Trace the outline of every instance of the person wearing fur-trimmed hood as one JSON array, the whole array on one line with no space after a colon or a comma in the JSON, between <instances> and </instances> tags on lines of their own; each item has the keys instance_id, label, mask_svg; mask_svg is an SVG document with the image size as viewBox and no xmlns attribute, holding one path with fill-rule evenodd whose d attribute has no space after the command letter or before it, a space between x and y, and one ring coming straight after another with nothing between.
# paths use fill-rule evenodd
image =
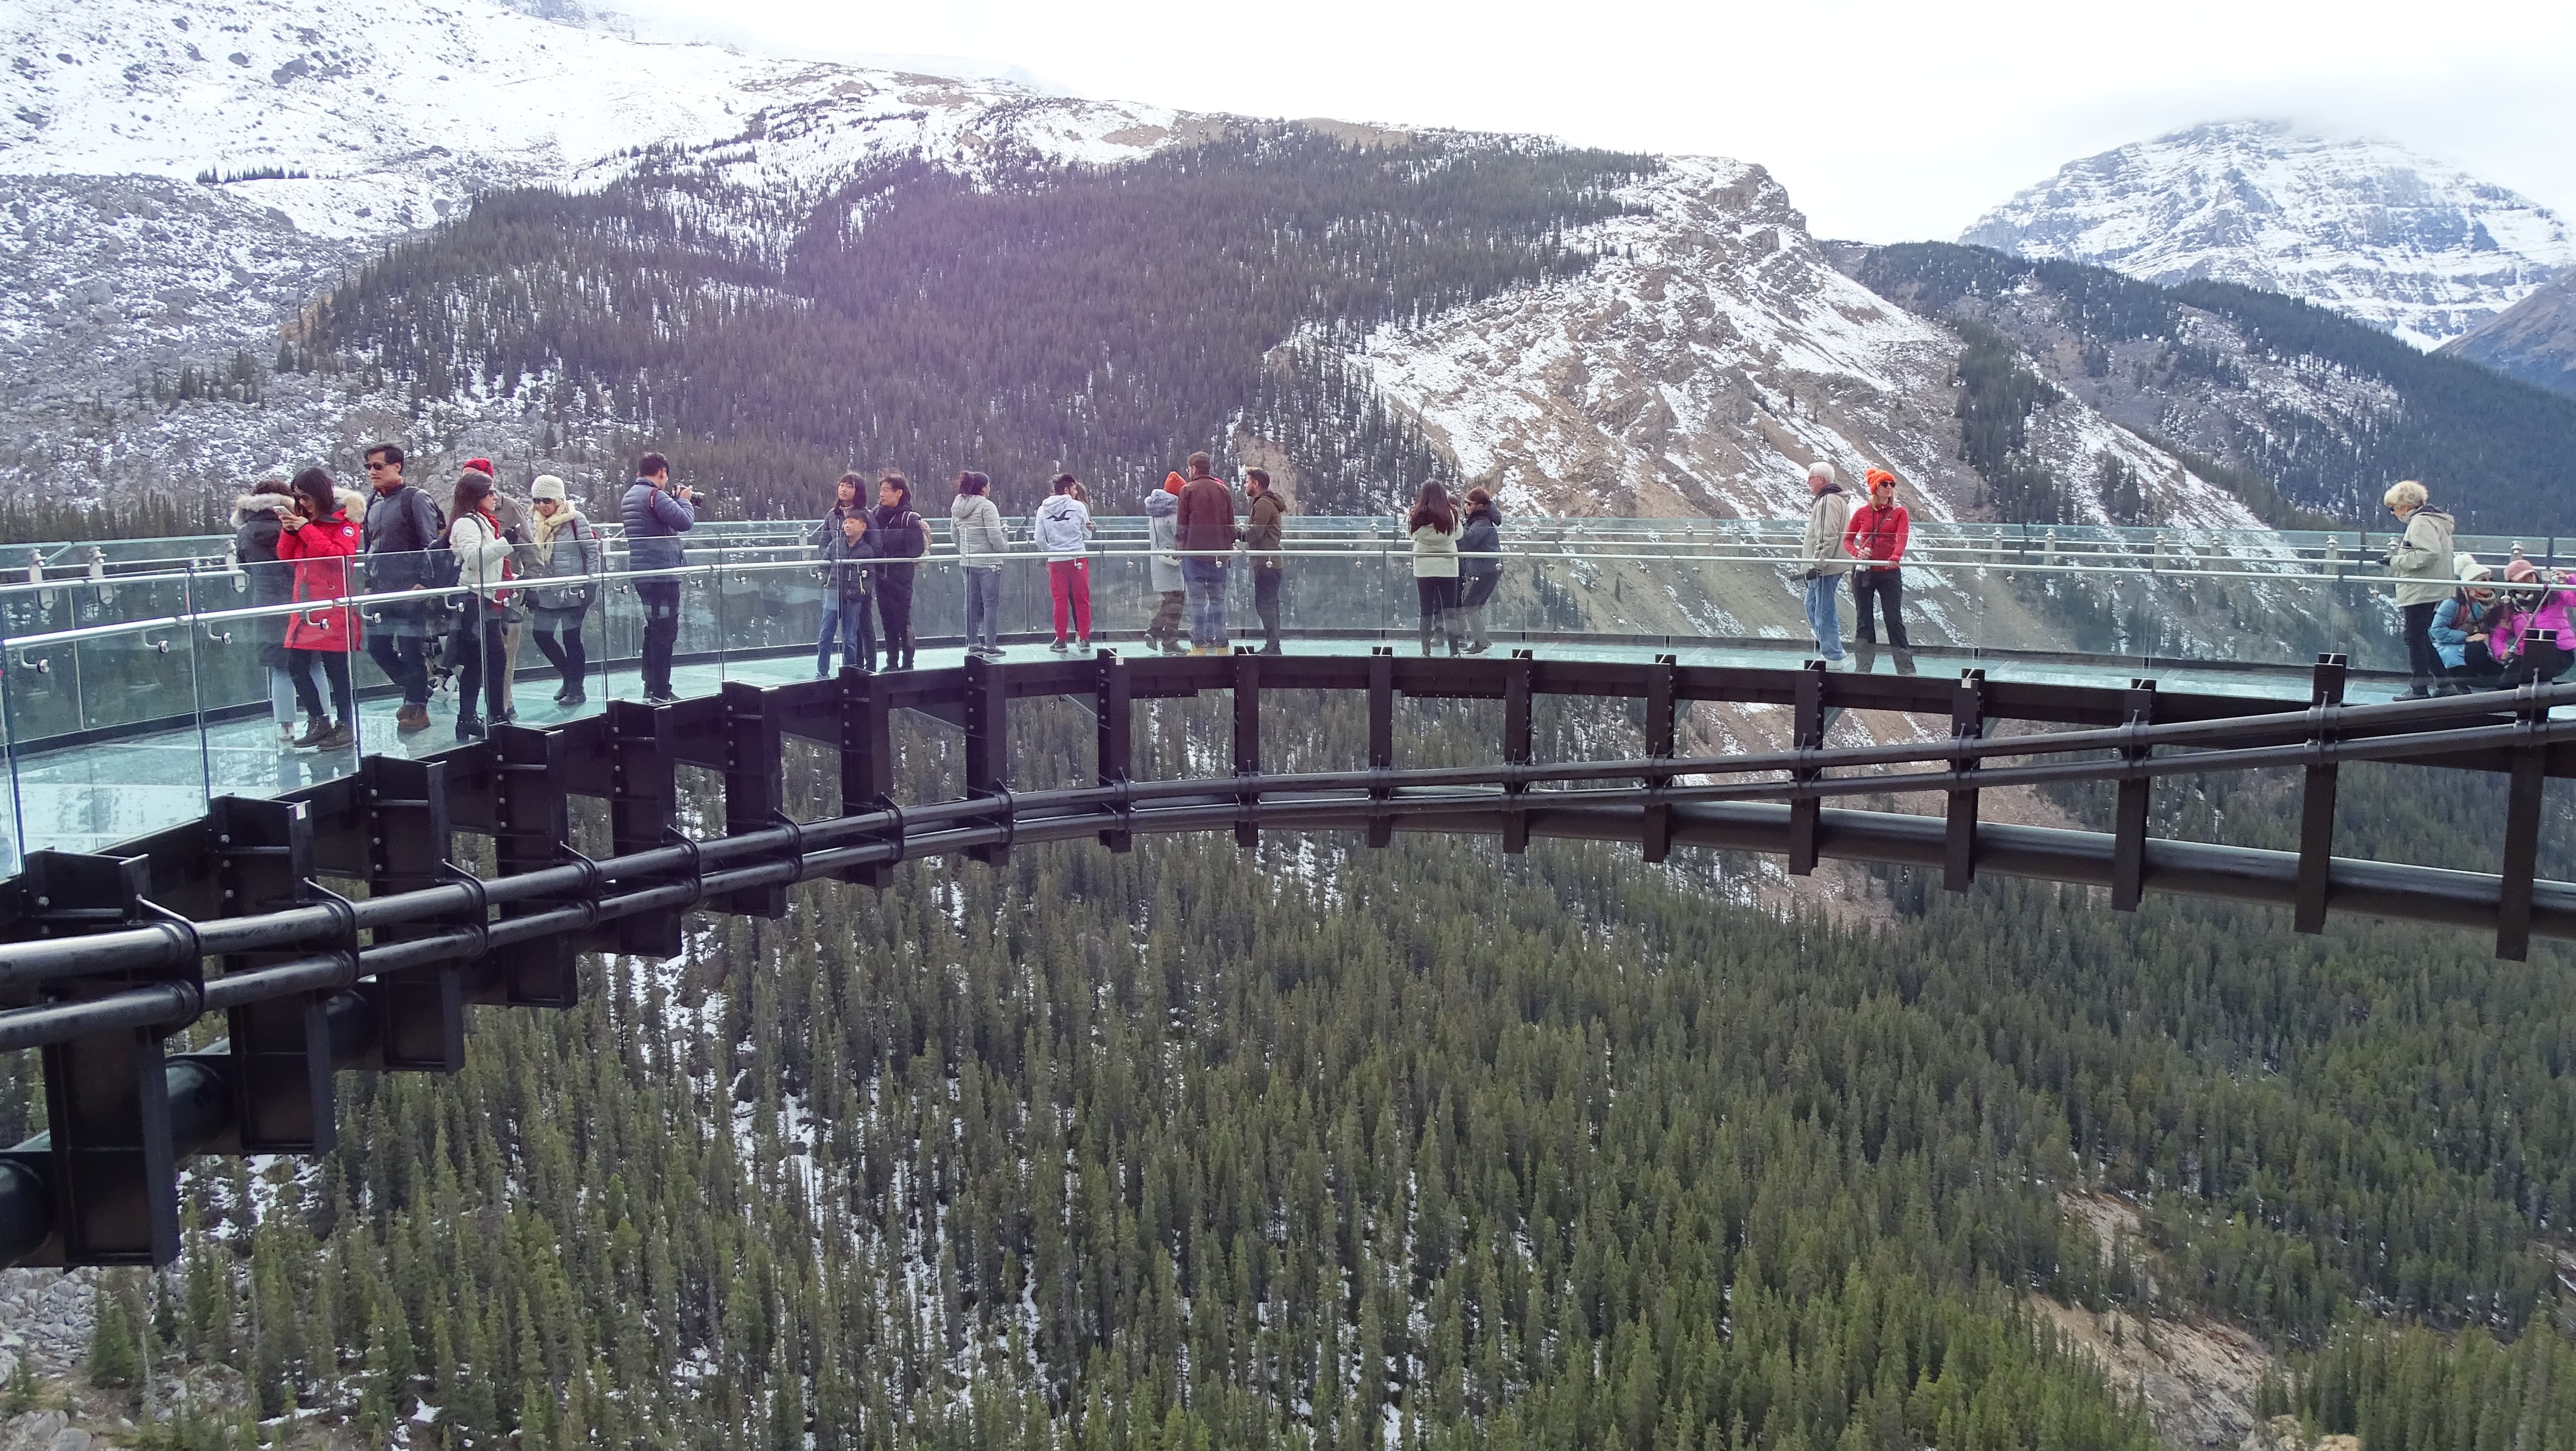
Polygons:
<instances>
[{"instance_id":1,"label":"person wearing fur-trimmed hood","mask_svg":"<svg viewBox=\"0 0 2576 1451\"><path fill-rule=\"evenodd\" d=\"M288 605L294 597L294 568L279 559L280 516L294 509L294 496L286 478L265 478L235 500L234 554L247 586L247 603L256 608ZM298 705L285 648L288 614L258 615L248 622L248 631L268 680L273 716L282 746L293 744Z\"/></svg>"}]
</instances>

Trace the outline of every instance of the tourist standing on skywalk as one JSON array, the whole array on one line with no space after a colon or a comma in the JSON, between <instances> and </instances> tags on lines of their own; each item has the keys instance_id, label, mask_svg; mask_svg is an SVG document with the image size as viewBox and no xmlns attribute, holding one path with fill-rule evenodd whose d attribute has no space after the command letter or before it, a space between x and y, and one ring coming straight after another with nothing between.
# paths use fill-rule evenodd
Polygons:
<instances>
[{"instance_id":1,"label":"tourist standing on skywalk","mask_svg":"<svg viewBox=\"0 0 2576 1451\"><path fill-rule=\"evenodd\" d=\"M1053 478L1050 493L1033 514L1033 530L1038 546L1047 552L1054 638L1050 648L1058 653L1068 652L1068 617L1082 649L1090 649L1091 607L1087 549L1094 528L1086 505L1075 495L1079 483L1068 471Z\"/></svg>"},{"instance_id":2,"label":"tourist standing on skywalk","mask_svg":"<svg viewBox=\"0 0 2576 1451\"><path fill-rule=\"evenodd\" d=\"M332 750L354 745L354 700L349 657L362 632L351 608L336 605L300 611L289 617L285 644L297 697L309 720L305 734L293 743L299 748ZM300 471L291 484L295 506L279 516L278 557L293 564L297 602L324 602L345 598L349 592L347 561L361 550L362 525L349 516L362 502L355 493L339 490L327 472L317 467ZM327 715L311 674L317 659L329 682L335 719Z\"/></svg>"},{"instance_id":3,"label":"tourist standing on skywalk","mask_svg":"<svg viewBox=\"0 0 2576 1451\"><path fill-rule=\"evenodd\" d=\"M1852 560L1841 553L1852 510L1849 499L1841 488L1834 465L1820 460L1810 466L1808 481L1811 497L1810 511L1799 556L1804 565L1804 601L1808 622L1828 668L1841 668L1845 657L1840 635L1837 604L1840 576L1852 569Z\"/></svg>"},{"instance_id":4,"label":"tourist standing on skywalk","mask_svg":"<svg viewBox=\"0 0 2576 1451\"><path fill-rule=\"evenodd\" d=\"M381 443L366 450L365 464L373 490L365 505L362 529L367 566L362 585L368 594L431 588L431 551L438 548L443 525L438 509L425 492L408 484L404 479L405 454L397 444ZM429 727L430 684L425 652L438 602L425 600L380 603L370 612L377 623L367 642L368 654L403 696L395 719L400 733L415 732Z\"/></svg>"},{"instance_id":5,"label":"tourist standing on skywalk","mask_svg":"<svg viewBox=\"0 0 2576 1451\"><path fill-rule=\"evenodd\" d=\"M458 675L458 699L454 730L458 742L485 738L486 730L477 706L478 694L487 702L489 717L497 722L503 716L508 668L505 652L504 619L512 599L512 546L505 536L495 510L496 487L491 474L471 467L462 472L453 492L445 543L458 562L459 583L465 590L462 617L452 638Z\"/></svg>"},{"instance_id":6,"label":"tourist standing on skywalk","mask_svg":"<svg viewBox=\"0 0 2576 1451\"><path fill-rule=\"evenodd\" d=\"M863 475L854 471L844 473L837 482L834 504L809 533L809 543L826 563L819 573L823 581L821 620L816 645L815 677L820 680L832 674L832 659L842 633L836 573L830 563L842 534L841 521L849 513L865 508L860 498L866 484Z\"/></svg>"},{"instance_id":7,"label":"tourist standing on skywalk","mask_svg":"<svg viewBox=\"0 0 2576 1451\"><path fill-rule=\"evenodd\" d=\"M965 595L966 653L990 660L1002 658L998 638L1001 591L1001 556L1009 547L998 508L989 496L990 479L978 471L961 472L951 510L953 539L961 561Z\"/></svg>"},{"instance_id":8,"label":"tourist standing on skywalk","mask_svg":"<svg viewBox=\"0 0 2576 1451\"><path fill-rule=\"evenodd\" d=\"M1436 482L1426 482L1405 521L1412 547L1412 567L1418 594L1421 654L1432 655L1435 626L1445 640L1450 656L1462 654L1462 643L1457 626L1459 568L1459 520L1445 489Z\"/></svg>"},{"instance_id":9,"label":"tourist standing on skywalk","mask_svg":"<svg viewBox=\"0 0 2576 1451\"><path fill-rule=\"evenodd\" d=\"M2430 505L2424 484L2410 480L2394 484L2384 495L2385 506L2403 524L2404 534L2389 548L2386 563L2396 580L2395 593L2413 678L2411 687L2400 699L2419 699L2432 697L2444 674L2441 658L2429 631L2438 607L2456 588L2452 515Z\"/></svg>"},{"instance_id":10,"label":"tourist standing on skywalk","mask_svg":"<svg viewBox=\"0 0 2576 1451\"><path fill-rule=\"evenodd\" d=\"M249 604L255 607L285 605L293 599L293 569L279 559L277 543L281 530L280 517L293 509L293 493L284 478L263 479L236 500L234 554L248 585ZM281 613L251 620L251 637L269 683L273 720L279 729L281 747L294 743L297 700L284 643L289 617Z\"/></svg>"},{"instance_id":11,"label":"tourist standing on skywalk","mask_svg":"<svg viewBox=\"0 0 2576 1451\"><path fill-rule=\"evenodd\" d=\"M531 589L532 633L539 650L558 670L562 684L553 701L571 709L585 704L587 659L582 630L586 613L598 595L604 552L595 528L570 499L564 479L543 474L533 481L531 542L525 546L526 574L541 582Z\"/></svg>"},{"instance_id":12,"label":"tourist standing on skywalk","mask_svg":"<svg viewBox=\"0 0 2576 1451\"><path fill-rule=\"evenodd\" d=\"M1237 541L1232 491L1210 473L1211 455L1197 451L1188 458L1189 477L1180 496L1176 524L1177 541L1183 554L1182 572L1189 599L1192 654L1224 654L1229 648L1226 614L1227 558Z\"/></svg>"},{"instance_id":13,"label":"tourist standing on skywalk","mask_svg":"<svg viewBox=\"0 0 2576 1451\"><path fill-rule=\"evenodd\" d=\"M870 534L870 511L856 507L840 515L839 528L823 549L830 592L844 637L843 668L873 674L876 658L871 596L877 582L873 562L880 553Z\"/></svg>"},{"instance_id":14,"label":"tourist standing on skywalk","mask_svg":"<svg viewBox=\"0 0 2576 1451\"><path fill-rule=\"evenodd\" d=\"M1246 472L1246 489L1249 499L1244 541L1250 556L1255 611L1264 628L1265 640L1261 653L1274 656L1283 653L1281 638L1281 593L1284 575L1282 550L1287 501L1274 491L1268 471L1256 467Z\"/></svg>"},{"instance_id":15,"label":"tourist standing on skywalk","mask_svg":"<svg viewBox=\"0 0 2576 1451\"><path fill-rule=\"evenodd\" d=\"M1877 642L1871 599L1876 596L1885 620L1889 644L1901 652L1910 648L1902 613L1902 561L1910 531L1909 513L1896 501L1897 479L1885 470L1872 468L1864 475L1870 503L1854 511L1842 538L1842 551L1859 563L1852 573L1857 642L1867 646Z\"/></svg>"},{"instance_id":16,"label":"tourist standing on skywalk","mask_svg":"<svg viewBox=\"0 0 2576 1451\"><path fill-rule=\"evenodd\" d=\"M1459 608L1467 639L1465 654L1482 654L1490 648L1485 612L1499 581L1501 569L1500 510L1487 490L1479 486L1467 492L1468 514L1459 545L1461 555Z\"/></svg>"},{"instance_id":17,"label":"tourist standing on skywalk","mask_svg":"<svg viewBox=\"0 0 2576 1451\"><path fill-rule=\"evenodd\" d=\"M1157 595L1157 607L1144 632L1147 647L1173 654L1185 653L1178 641L1183 628L1186 589L1177 542L1177 515L1184 480L1178 472L1169 472L1161 488L1148 492L1144 506L1148 527L1149 587Z\"/></svg>"},{"instance_id":18,"label":"tourist standing on skywalk","mask_svg":"<svg viewBox=\"0 0 2576 1451\"><path fill-rule=\"evenodd\" d=\"M887 472L878 481L878 505L870 514L870 532L881 559L895 561L877 566L877 604L886 639L886 669L912 669L916 663L912 622L917 566L909 562L927 554L931 541L930 525L913 509L908 479L899 472Z\"/></svg>"},{"instance_id":19,"label":"tourist standing on skywalk","mask_svg":"<svg viewBox=\"0 0 2576 1451\"><path fill-rule=\"evenodd\" d=\"M692 489L672 486L667 459L655 451L639 458L635 476L621 502L631 570L677 570L685 564L685 552L678 536L694 527L697 496ZM672 659L679 627L680 578L668 576L634 581L644 615L641 672L645 703L666 705L676 700L671 677Z\"/></svg>"}]
</instances>

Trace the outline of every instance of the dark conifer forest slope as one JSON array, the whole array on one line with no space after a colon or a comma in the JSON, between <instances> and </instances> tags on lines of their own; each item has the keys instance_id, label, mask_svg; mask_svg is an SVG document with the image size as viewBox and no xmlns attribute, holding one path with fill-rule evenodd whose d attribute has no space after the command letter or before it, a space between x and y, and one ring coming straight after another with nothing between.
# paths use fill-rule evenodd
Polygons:
<instances>
[{"instance_id":1,"label":"dark conifer forest slope","mask_svg":"<svg viewBox=\"0 0 2576 1451\"><path fill-rule=\"evenodd\" d=\"M2192 280L2166 288L2074 262L2025 260L1982 248L1925 242L1869 249L1852 264L1853 275L1882 295L1933 316L1964 318L2002 332L2040 361L2054 380L2130 427L2255 476L2281 496L2281 522L2380 523L2375 513L2384 483L2411 476L2434 482L2465 529L2576 534L2576 401L2446 354L2428 355L2378 330L2305 302L2232 284Z\"/></svg>"},{"instance_id":2,"label":"dark conifer forest slope","mask_svg":"<svg viewBox=\"0 0 2576 1451\"><path fill-rule=\"evenodd\" d=\"M1421 138L1399 146L1356 147L1295 125L1241 127L1223 138L1110 169L996 159L977 180L898 162L856 181L797 225L776 265L724 230L702 227L684 179L650 174L589 196L524 190L485 196L463 220L391 251L319 308L308 341L318 363L432 395L550 379L541 407L557 428L623 424L692 438L701 474L745 512L807 508L812 481L859 461L971 459L998 479L1039 479L1077 465L1131 502L1190 450L1225 447L1232 424L1338 437L1359 466L1342 494L1305 500L1310 511L1377 506L1442 467L1429 448L1310 349L1267 371L1263 357L1303 328L1338 336L1582 269L1590 261L1563 233L1617 210L1606 192L1654 166L1650 160L1486 137Z\"/></svg>"},{"instance_id":3,"label":"dark conifer forest slope","mask_svg":"<svg viewBox=\"0 0 2576 1451\"><path fill-rule=\"evenodd\" d=\"M2576 1203L2576 960L2499 965L2466 935L2350 924L2304 939L2267 913L2163 901L2117 916L2079 890L1996 882L1954 899L1918 875L1879 875L1880 922L1755 905L1756 863L1708 856L1650 869L1621 849L1547 845L1508 859L1488 844L1270 837L1252 858L1217 840L1026 849L1004 869L926 862L884 893L809 884L784 922L702 918L683 960L595 963L573 1012L478 1011L461 1077L355 1077L344 1147L300 1178L213 1161L192 1179L188 1255L171 1273L109 1284L173 1368L235 1367L264 1414L314 1407L371 1446L408 1415L415 1446L825 1447L2150 1447L2149 1421L2097 1365L2028 1315L2030 1293L2156 1322L2219 1315L2294 1356L2267 1398L2413 1451L2576 1445L2576 1370L2549 1257ZM2388 789L2417 778L2355 769L2345 791L2354 847L2476 854L2492 800ZM2277 838L2261 785L2172 784L2159 828ZM1014 727L1025 780L1084 771L1092 725L1073 711L1030 710ZM1357 715L1323 703L1275 717L1283 759L1347 762L1365 736ZM1175 775L1216 715L1166 704L1140 722L1140 768ZM1412 711L1419 760L1475 754L1491 713L1457 706ZM2064 1209L2068 1194L2116 1195L2141 1208L2142 1236L2105 1245ZM906 795L951 794L954 766L909 753ZM826 811L838 788L799 756L799 814Z\"/></svg>"}]
</instances>

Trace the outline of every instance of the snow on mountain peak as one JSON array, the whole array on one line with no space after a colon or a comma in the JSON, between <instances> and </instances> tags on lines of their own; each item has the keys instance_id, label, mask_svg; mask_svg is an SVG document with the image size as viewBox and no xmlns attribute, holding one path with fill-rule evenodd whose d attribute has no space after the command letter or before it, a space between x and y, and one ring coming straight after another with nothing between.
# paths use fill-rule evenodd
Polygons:
<instances>
[{"instance_id":1,"label":"snow on mountain peak","mask_svg":"<svg viewBox=\"0 0 2576 1451\"><path fill-rule=\"evenodd\" d=\"M1007 81L948 79L741 53L713 44L643 42L613 30L560 23L490 0L292 0L14 0L0 14L0 63L10 71L12 104L0 118L0 173L20 175L263 176L223 187L321 237L364 241L430 225L491 187L605 180L612 158L646 146L702 146L746 132L759 112L830 110L844 120L837 150L814 164L843 167L869 156L920 148L935 155L970 154L1006 137L1058 157L1107 161L1142 155L1171 133L1173 112L1045 97Z\"/></svg>"},{"instance_id":2,"label":"snow on mountain peak","mask_svg":"<svg viewBox=\"0 0 2576 1451\"><path fill-rule=\"evenodd\" d=\"M2562 219L2524 197L2384 140L2322 138L2278 121L2249 120L2202 125L2079 160L1988 212L1960 240L2030 257L2081 260L2161 284L2204 277L2285 293L2346 313L2425 349L2462 335L2576 264L2576 238Z\"/></svg>"}]
</instances>

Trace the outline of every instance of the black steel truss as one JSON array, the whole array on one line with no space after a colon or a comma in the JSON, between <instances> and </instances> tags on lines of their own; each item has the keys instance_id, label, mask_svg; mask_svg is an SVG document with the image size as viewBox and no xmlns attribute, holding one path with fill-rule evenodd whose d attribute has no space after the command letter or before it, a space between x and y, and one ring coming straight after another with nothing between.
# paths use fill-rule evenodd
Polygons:
<instances>
[{"instance_id":1,"label":"black steel truss","mask_svg":"<svg viewBox=\"0 0 2576 1451\"><path fill-rule=\"evenodd\" d=\"M466 1005L572 1006L581 952L674 955L687 911L783 916L790 884L819 877L883 886L898 861L954 853L999 864L1015 846L1089 838L1126 851L1137 835L1228 830L1250 847L1263 829L1355 831L1380 847L1398 830L1494 835L1516 853L1535 837L1637 842L1651 861L1680 845L1776 853L1801 875L1826 858L1937 868L1953 892L1986 871L2104 887L2117 911L2155 891L2287 906L2305 933L2337 911L2490 930L2500 957L2524 958L2534 937L2576 939L2576 884L2535 879L2545 782L2576 775L2576 721L2549 719L2576 686L2383 705L2344 705L2342 658L2320 657L2308 707L2220 694L1998 681L1972 669L1956 679L1651 662L1404 658L1381 647L1364 656L1099 657L748 686L662 707L617 700L604 715L549 729L495 726L490 739L419 760L370 756L356 775L277 800L218 799L205 817L98 855L38 852L0 890L0 1049L43 1052L49 1132L0 1153L0 1264L165 1263L177 1254L177 1165L194 1153L324 1153L335 1142L334 1077L339 1069L451 1071L462 1065ZM2500 874L2332 857L2336 771L2354 759L2498 772L2510 780ZM2299 850L2267 851L2151 837L2151 789L2160 776L2268 767L2304 769ZM1369 767L1357 771L1264 772L1260 698L1271 690L1350 690L1367 698ZM1130 776L1134 701L1231 692L1232 775L1211 780L1139 781ZM1006 728L1014 700L1081 698L1098 718L1097 783L1043 792L1010 787ZM1499 763L1419 771L1392 767L1396 697L1501 700ZM1640 702L1645 756L1547 764L1533 759L1533 702L1543 695ZM1690 700L1782 705L1793 711L1790 749L1713 758L1674 755L1676 709ZM2113 831L2085 832L1981 822L1982 790L2065 781L2116 782ZM917 710L963 732L966 797L894 803L893 713ZM839 751L841 814L803 823L783 814L783 739L795 736ZM1856 707L1948 719L1947 733L1920 744L1825 747L1835 713ZM677 765L722 772L723 835L694 841L674 829ZM572 797L607 801L612 854L594 862L571 845ZM1939 816L1829 808L1840 797L1939 794ZM229 1037L208 1051L169 1055L165 1037L219 1010ZM492 836L497 872L485 879L454 865L457 831ZM321 863L357 864L370 894L352 902L317 881ZM1997 737L2003 721L2051 728Z\"/></svg>"}]
</instances>

